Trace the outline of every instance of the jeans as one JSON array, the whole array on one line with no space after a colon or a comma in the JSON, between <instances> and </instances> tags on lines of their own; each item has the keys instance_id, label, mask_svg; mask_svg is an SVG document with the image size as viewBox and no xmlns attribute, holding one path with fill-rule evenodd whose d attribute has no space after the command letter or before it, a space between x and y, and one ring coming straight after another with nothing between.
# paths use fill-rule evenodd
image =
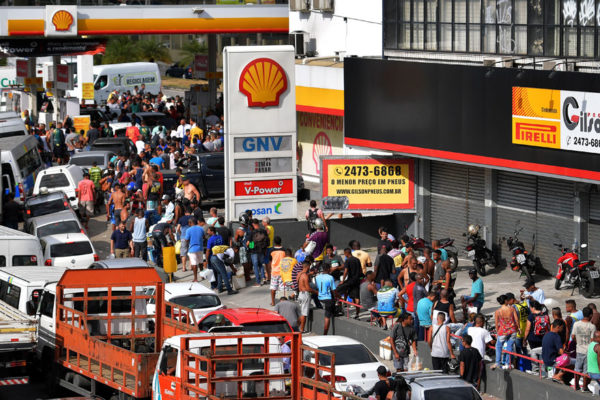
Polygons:
<instances>
[{"instance_id":1,"label":"jeans","mask_svg":"<svg viewBox=\"0 0 600 400\"><path fill-rule=\"evenodd\" d=\"M251 253L251 258L254 270L255 275L256 283L260 285L265 278L264 263L263 265L264 259L264 255L261 253Z\"/></svg>"},{"instance_id":2,"label":"jeans","mask_svg":"<svg viewBox=\"0 0 600 400\"><path fill-rule=\"evenodd\" d=\"M147 247L147 241L142 241L144 242L134 242L134 257L138 257L144 260L145 261L147 261L148 256Z\"/></svg>"},{"instance_id":3,"label":"jeans","mask_svg":"<svg viewBox=\"0 0 600 400\"><path fill-rule=\"evenodd\" d=\"M514 351L513 347L515 343L516 334L509 335L497 336L496 349L496 356L495 363L498 365L510 365L510 354L503 354L502 351L504 345L506 342L507 350L512 352Z\"/></svg>"},{"instance_id":4,"label":"jeans","mask_svg":"<svg viewBox=\"0 0 600 400\"><path fill-rule=\"evenodd\" d=\"M217 290L221 290L223 281L228 292L232 290L228 277L224 263L215 255L212 255L210 259L210 263L213 267L216 273L217 286Z\"/></svg>"}]
</instances>

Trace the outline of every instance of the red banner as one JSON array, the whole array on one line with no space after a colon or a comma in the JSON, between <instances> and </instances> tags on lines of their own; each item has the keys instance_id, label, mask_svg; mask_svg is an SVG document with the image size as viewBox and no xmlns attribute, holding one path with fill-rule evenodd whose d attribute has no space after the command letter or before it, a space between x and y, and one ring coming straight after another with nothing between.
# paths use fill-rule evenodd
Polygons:
<instances>
[{"instance_id":1,"label":"red banner","mask_svg":"<svg viewBox=\"0 0 600 400\"><path fill-rule=\"evenodd\" d=\"M17 77L28 77L28 61L26 60L17 60L16 63L16 73Z\"/></svg>"},{"instance_id":2,"label":"red banner","mask_svg":"<svg viewBox=\"0 0 600 400\"><path fill-rule=\"evenodd\" d=\"M66 65L57 65L56 68L56 76L57 82L69 83L69 67Z\"/></svg>"},{"instance_id":3,"label":"red banner","mask_svg":"<svg viewBox=\"0 0 600 400\"><path fill-rule=\"evenodd\" d=\"M293 194L294 190L293 179L274 179L271 180L241 181L235 182L235 196L263 196L270 195Z\"/></svg>"}]
</instances>

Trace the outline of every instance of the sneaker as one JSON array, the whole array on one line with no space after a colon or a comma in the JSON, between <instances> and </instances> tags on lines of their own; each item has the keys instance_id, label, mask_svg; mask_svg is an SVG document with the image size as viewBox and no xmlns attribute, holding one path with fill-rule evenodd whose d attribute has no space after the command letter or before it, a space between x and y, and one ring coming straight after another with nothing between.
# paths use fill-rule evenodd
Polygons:
<instances>
[{"instance_id":1,"label":"sneaker","mask_svg":"<svg viewBox=\"0 0 600 400\"><path fill-rule=\"evenodd\" d=\"M230 290L226 293L229 295L233 295L238 293L238 291L236 290Z\"/></svg>"},{"instance_id":2,"label":"sneaker","mask_svg":"<svg viewBox=\"0 0 600 400\"><path fill-rule=\"evenodd\" d=\"M589 388L581 388L580 391L584 393L591 393L591 389L590 391Z\"/></svg>"}]
</instances>

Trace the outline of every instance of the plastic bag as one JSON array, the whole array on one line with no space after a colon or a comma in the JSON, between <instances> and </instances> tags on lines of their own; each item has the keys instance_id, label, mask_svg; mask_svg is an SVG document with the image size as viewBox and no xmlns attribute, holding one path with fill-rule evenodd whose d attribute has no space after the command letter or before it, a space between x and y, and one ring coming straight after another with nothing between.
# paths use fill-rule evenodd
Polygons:
<instances>
[{"instance_id":1,"label":"plastic bag","mask_svg":"<svg viewBox=\"0 0 600 400\"><path fill-rule=\"evenodd\" d=\"M181 246L181 242L179 239L175 244L175 253L176 255L180 255Z\"/></svg>"},{"instance_id":2,"label":"plastic bag","mask_svg":"<svg viewBox=\"0 0 600 400\"><path fill-rule=\"evenodd\" d=\"M409 371L419 371L423 369L423 367L422 360L418 357L420 356L412 356L411 359L409 366Z\"/></svg>"}]
</instances>

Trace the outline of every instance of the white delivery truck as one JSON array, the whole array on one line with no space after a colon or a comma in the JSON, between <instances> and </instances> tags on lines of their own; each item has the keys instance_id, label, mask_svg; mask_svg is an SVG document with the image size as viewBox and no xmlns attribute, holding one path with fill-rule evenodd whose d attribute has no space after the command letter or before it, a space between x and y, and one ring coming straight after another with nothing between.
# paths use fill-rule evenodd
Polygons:
<instances>
[{"instance_id":1,"label":"white delivery truck","mask_svg":"<svg viewBox=\"0 0 600 400\"><path fill-rule=\"evenodd\" d=\"M128 91L133 92L136 85L139 89L143 83L147 93L157 94L161 88L161 79L159 69L157 63L143 62L130 63L99 65L93 67L95 99L96 103L101 104L106 102L110 93L116 90L120 93Z\"/></svg>"}]
</instances>

